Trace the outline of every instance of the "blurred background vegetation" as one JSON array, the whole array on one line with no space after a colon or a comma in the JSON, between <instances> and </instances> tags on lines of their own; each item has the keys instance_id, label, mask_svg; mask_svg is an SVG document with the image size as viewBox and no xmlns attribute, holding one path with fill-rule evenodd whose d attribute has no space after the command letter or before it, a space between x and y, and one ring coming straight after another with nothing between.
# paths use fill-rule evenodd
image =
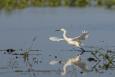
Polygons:
<instances>
[{"instance_id":1,"label":"blurred background vegetation","mask_svg":"<svg viewBox=\"0 0 115 77\"><path fill-rule=\"evenodd\" d=\"M69 7L80 7L95 6L103 6L107 8L113 8L115 4L115 0L0 0L0 10L5 10L3 9L7 10L22 9L28 7L58 7L63 6L66 7L64 6Z\"/></svg>"}]
</instances>

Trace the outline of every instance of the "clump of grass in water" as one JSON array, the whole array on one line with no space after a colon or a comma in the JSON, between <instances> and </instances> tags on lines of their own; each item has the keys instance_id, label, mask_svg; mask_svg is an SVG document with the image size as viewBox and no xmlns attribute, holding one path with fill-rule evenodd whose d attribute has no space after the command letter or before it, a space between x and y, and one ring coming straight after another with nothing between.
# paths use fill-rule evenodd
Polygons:
<instances>
[{"instance_id":1,"label":"clump of grass in water","mask_svg":"<svg viewBox=\"0 0 115 77\"><path fill-rule=\"evenodd\" d=\"M84 54L87 52L88 53L90 54L89 58L87 59L90 65L91 62L92 66L91 65L89 69L88 72L92 72L95 71L99 73L103 73L108 70L115 69L115 62L114 64L115 58L115 54L111 53L112 50L107 51L109 50L105 50L102 48L94 48L90 50L89 51L85 50L86 52ZM56 65L58 62L60 61L56 61ZM76 68L74 70L77 68L73 67Z\"/></svg>"}]
</instances>

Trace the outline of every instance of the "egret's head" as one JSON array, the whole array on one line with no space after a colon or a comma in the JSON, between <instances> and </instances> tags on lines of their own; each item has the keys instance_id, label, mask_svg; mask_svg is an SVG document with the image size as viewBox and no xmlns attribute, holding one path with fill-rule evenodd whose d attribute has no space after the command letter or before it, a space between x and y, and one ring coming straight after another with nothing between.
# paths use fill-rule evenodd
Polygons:
<instances>
[{"instance_id":1,"label":"egret's head","mask_svg":"<svg viewBox=\"0 0 115 77\"><path fill-rule=\"evenodd\" d=\"M65 29L63 28L61 28L60 31L65 31Z\"/></svg>"},{"instance_id":2,"label":"egret's head","mask_svg":"<svg viewBox=\"0 0 115 77\"><path fill-rule=\"evenodd\" d=\"M55 31L65 31L65 29L63 28L61 28L57 30Z\"/></svg>"}]
</instances>

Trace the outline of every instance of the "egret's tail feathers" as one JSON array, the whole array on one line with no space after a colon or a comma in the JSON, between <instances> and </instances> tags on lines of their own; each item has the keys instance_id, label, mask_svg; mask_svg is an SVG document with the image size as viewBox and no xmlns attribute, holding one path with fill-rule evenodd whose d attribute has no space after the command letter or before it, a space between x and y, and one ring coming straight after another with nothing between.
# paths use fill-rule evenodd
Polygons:
<instances>
[{"instance_id":1,"label":"egret's tail feathers","mask_svg":"<svg viewBox=\"0 0 115 77\"><path fill-rule=\"evenodd\" d=\"M84 30L83 29L82 33L88 33L88 31Z\"/></svg>"},{"instance_id":2,"label":"egret's tail feathers","mask_svg":"<svg viewBox=\"0 0 115 77\"><path fill-rule=\"evenodd\" d=\"M54 65L59 63L59 61L57 60L53 60L49 62L50 65Z\"/></svg>"},{"instance_id":3,"label":"egret's tail feathers","mask_svg":"<svg viewBox=\"0 0 115 77\"><path fill-rule=\"evenodd\" d=\"M49 37L49 40L58 42L64 40L64 39L56 37Z\"/></svg>"}]
</instances>

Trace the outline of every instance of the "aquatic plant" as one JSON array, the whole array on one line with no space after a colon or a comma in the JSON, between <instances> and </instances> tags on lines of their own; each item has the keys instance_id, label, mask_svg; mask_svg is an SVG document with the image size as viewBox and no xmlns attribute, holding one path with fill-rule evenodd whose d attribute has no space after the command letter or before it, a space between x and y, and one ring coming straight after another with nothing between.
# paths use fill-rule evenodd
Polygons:
<instances>
[{"instance_id":1,"label":"aquatic plant","mask_svg":"<svg viewBox=\"0 0 115 77\"><path fill-rule=\"evenodd\" d=\"M88 68L88 72L86 73L90 72L103 73L109 70L115 70L115 56L114 52L113 54L114 50L106 50L102 48L98 48L94 47L95 48L91 48L87 50L86 48L85 51L84 56L86 54L90 54L86 60L85 60L87 64ZM58 59L60 60L54 60L56 59L52 60L48 63L51 65L60 64L59 62L61 61L61 64L64 64L65 67L66 59L65 61L63 60ZM68 60L67 58L67 61L70 60L76 56L76 54L74 54L74 56L73 54L71 59L71 56ZM74 71L76 68L77 67L73 67ZM80 51L82 51L81 49Z\"/></svg>"}]
</instances>

